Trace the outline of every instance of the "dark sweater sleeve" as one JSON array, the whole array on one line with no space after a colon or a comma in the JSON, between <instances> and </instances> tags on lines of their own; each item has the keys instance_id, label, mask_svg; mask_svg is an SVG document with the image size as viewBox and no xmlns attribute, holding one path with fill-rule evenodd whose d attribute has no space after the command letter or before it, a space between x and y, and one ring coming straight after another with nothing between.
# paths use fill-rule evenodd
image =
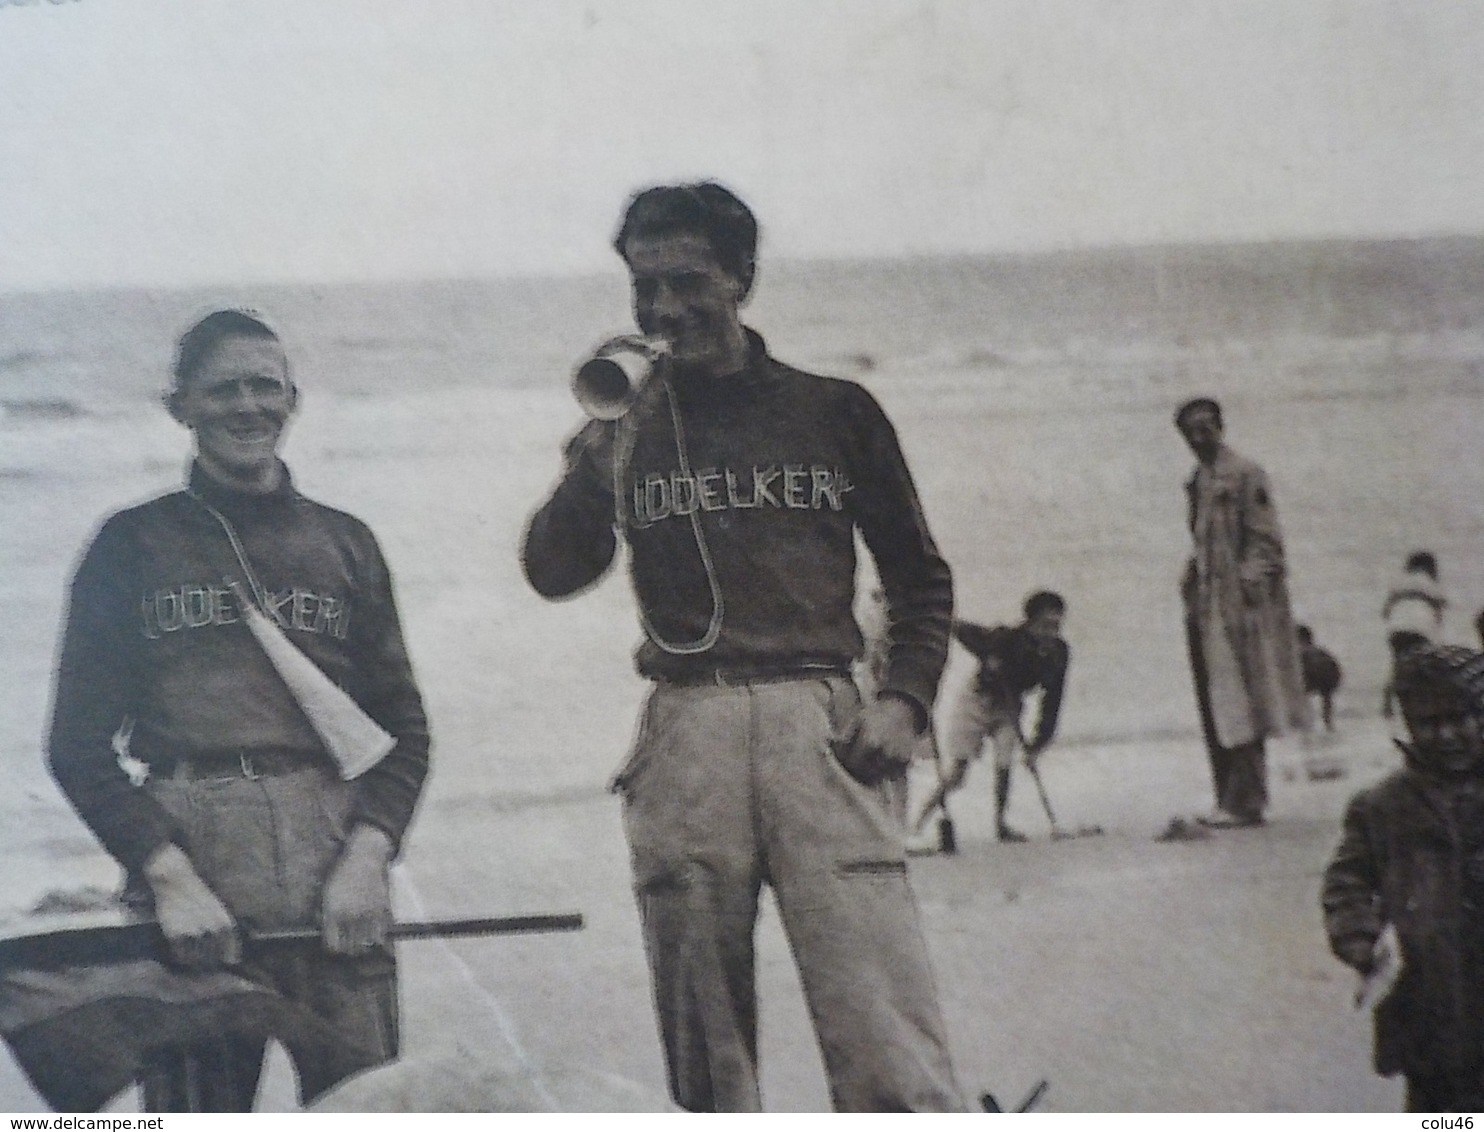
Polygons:
<instances>
[{"instance_id":1,"label":"dark sweater sleeve","mask_svg":"<svg viewBox=\"0 0 1484 1132\"><path fill-rule=\"evenodd\" d=\"M929 718L945 662L952 618L953 594L951 571L935 545L893 427L873 397L862 387L852 386L856 397L853 407L853 470L857 478L850 496L852 512L865 542L876 563L886 597L889 629L886 669L879 694L902 695L921 709L923 721Z\"/></svg>"},{"instance_id":2,"label":"dark sweater sleeve","mask_svg":"<svg viewBox=\"0 0 1484 1132\"><path fill-rule=\"evenodd\" d=\"M552 599L571 596L590 586L604 575L615 558L617 545L611 468L601 467L610 459L615 425L611 422L590 421L569 441L565 449L565 464L562 478L547 501L537 510L526 530L521 549L522 568L528 581L541 596Z\"/></svg>"},{"instance_id":3,"label":"dark sweater sleeve","mask_svg":"<svg viewBox=\"0 0 1484 1132\"><path fill-rule=\"evenodd\" d=\"M1332 952L1344 962L1362 971L1369 969L1373 946L1383 927L1383 918L1380 908L1380 863L1375 859L1369 835L1369 795L1363 793L1352 799L1345 813L1342 838L1323 875L1321 898L1326 932Z\"/></svg>"},{"instance_id":4,"label":"dark sweater sleeve","mask_svg":"<svg viewBox=\"0 0 1484 1132\"><path fill-rule=\"evenodd\" d=\"M1032 751L1042 750L1051 743L1055 735L1064 693L1066 675L1069 665L1070 649L1062 642L1048 666L1043 683L1044 690L1039 711L1035 734L1029 746Z\"/></svg>"},{"instance_id":5,"label":"dark sweater sleeve","mask_svg":"<svg viewBox=\"0 0 1484 1132\"><path fill-rule=\"evenodd\" d=\"M84 556L73 579L58 666L47 751L50 771L66 797L106 850L126 868L136 872L158 847L177 838L178 829L165 810L135 786L120 766L111 741L122 725L131 720L139 699L141 635L135 617L140 597L132 581L132 542L124 521L117 515L105 524Z\"/></svg>"},{"instance_id":6,"label":"dark sweater sleeve","mask_svg":"<svg viewBox=\"0 0 1484 1132\"><path fill-rule=\"evenodd\" d=\"M954 620L952 624L952 633L962 646L970 652L982 663L995 652L1000 634L995 629L969 622Z\"/></svg>"},{"instance_id":7,"label":"dark sweater sleeve","mask_svg":"<svg viewBox=\"0 0 1484 1132\"><path fill-rule=\"evenodd\" d=\"M358 701L364 710L397 741L391 752L356 781L355 820L383 830L398 850L429 770L430 746L429 726L403 638L389 570L371 531L362 527L365 550L363 593L358 603L362 612L355 627Z\"/></svg>"}]
</instances>

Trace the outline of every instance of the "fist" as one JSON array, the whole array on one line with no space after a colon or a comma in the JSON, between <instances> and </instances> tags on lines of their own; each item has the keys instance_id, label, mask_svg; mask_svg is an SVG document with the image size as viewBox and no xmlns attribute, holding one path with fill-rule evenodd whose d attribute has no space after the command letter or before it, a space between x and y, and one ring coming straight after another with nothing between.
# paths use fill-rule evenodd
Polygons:
<instances>
[{"instance_id":1,"label":"fist","mask_svg":"<svg viewBox=\"0 0 1484 1132\"><path fill-rule=\"evenodd\" d=\"M855 728L835 743L835 755L842 765L857 781L869 786L904 776L916 750L918 735L913 711L907 703L894 695L875 700L864 708Z\"/></svg>"},{"instance_id":2,"label":"fist","mask_svg":"<svg viewBox=\"0 0 1484 1132\"><path fill-rule=\"evenodd\" d=\"M157 920L173 960L182 967L192 970L205 970L238 965L241 961L241 944L233 918L217 896L200 877L184 852L173 844L166 844L154 852L145 863L143 872L152 892Z\"/></svg>"},{"instance_id":3,"label":"fist","mask_svg":"<svg viewBox=\"0 0 1484 1132\"><path fill-rule=\"evenodd\" d=\"M354 828L326 883L322 901L323 940L328 951L340 954L358 954L384 944L391 926L389 873L392 845L386 834L375 827L360 825Z\"/></svg>"}]
</instances>

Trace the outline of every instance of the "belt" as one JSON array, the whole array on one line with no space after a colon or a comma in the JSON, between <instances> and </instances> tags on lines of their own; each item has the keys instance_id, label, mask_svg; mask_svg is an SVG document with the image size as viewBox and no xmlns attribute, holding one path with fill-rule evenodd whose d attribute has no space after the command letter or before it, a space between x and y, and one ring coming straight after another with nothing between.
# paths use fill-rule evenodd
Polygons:
<instances>
[{"instance_id":1,"label":"belt","mask_svg":"<svg viewBox=\"0 0 1484 1132\"><path fill-rule=\"evenodd\" d=\"M848 665L828 662L815 664L787 664L708 668L665 675L657 678L660 683L677 687L698 687L711 686L728 687L802 680L813 680L834 677L849 677L852 671Z\"/></svg>"},{"instance_id":2,"label":"belt","mask_svg":"<svg viewBox=\"0 0 1484 1132\"><path fill-rule=\"evenodd\" d=\"M254 749L237 748L207 751L189 751L152 750L139 756L149 766L152 777L181 779L252 779L285 775L318 765L323 761L318 754L277 748Z\"/></svg>"}]
</instances>

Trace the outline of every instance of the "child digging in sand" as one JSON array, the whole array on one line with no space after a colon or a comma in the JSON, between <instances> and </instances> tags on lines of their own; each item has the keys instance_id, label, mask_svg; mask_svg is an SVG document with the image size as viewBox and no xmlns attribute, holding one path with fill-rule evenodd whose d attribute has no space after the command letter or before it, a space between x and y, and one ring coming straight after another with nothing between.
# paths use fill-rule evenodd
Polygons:
<instances>
[{"instance_id":1,"label":"child digging in sand","mask_svg":"<svg viewBox=\"0 0 1484 1132\"><path fill-rule=\"evenodd\" d=\"M1067 607L1064 597L1046 589L1029 595L1023 606L1024 619L1019 625L989 628L960 620L953 621L953 636L980 661L979 673L959 701L949 737L949 768L920 812L912 832L920 836L951 793L964 784L970 764L979 757L986 740L992 744L995 761L995 805L997 837L1000 842L1025 842L1026 836L1005 823L1012 769L1019 754L1034 775L1037 761L1055 737L1071 650L1060 634ZM1027 744L1021 736L1021 716L1025 699L1039 688L1042 694L1034 736Z\"/></svg>"}]
</instances>

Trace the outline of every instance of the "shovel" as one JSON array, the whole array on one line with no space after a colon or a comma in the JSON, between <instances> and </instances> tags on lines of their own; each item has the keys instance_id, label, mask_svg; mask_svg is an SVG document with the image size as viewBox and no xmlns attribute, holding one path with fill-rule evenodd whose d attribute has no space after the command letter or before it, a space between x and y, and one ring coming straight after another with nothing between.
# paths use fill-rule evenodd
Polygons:
<instances>
[{"instance_id":1,"label":"shovel","mask_svg":"<svg viewBox=\"0 0 1484 1132\"><path fill-rule=\"evenodd\" d=\"M1102 826L1090 825L1079 827L1075 832L1064 830L1057 821L1037 765L1027 760L1027 769L1031 775L1037 789L1038 794L1051 826L1051 837L1052 841L1073 839L1079 837L1098 836L1103 833Z\"/></svg>"}]
</instances>

